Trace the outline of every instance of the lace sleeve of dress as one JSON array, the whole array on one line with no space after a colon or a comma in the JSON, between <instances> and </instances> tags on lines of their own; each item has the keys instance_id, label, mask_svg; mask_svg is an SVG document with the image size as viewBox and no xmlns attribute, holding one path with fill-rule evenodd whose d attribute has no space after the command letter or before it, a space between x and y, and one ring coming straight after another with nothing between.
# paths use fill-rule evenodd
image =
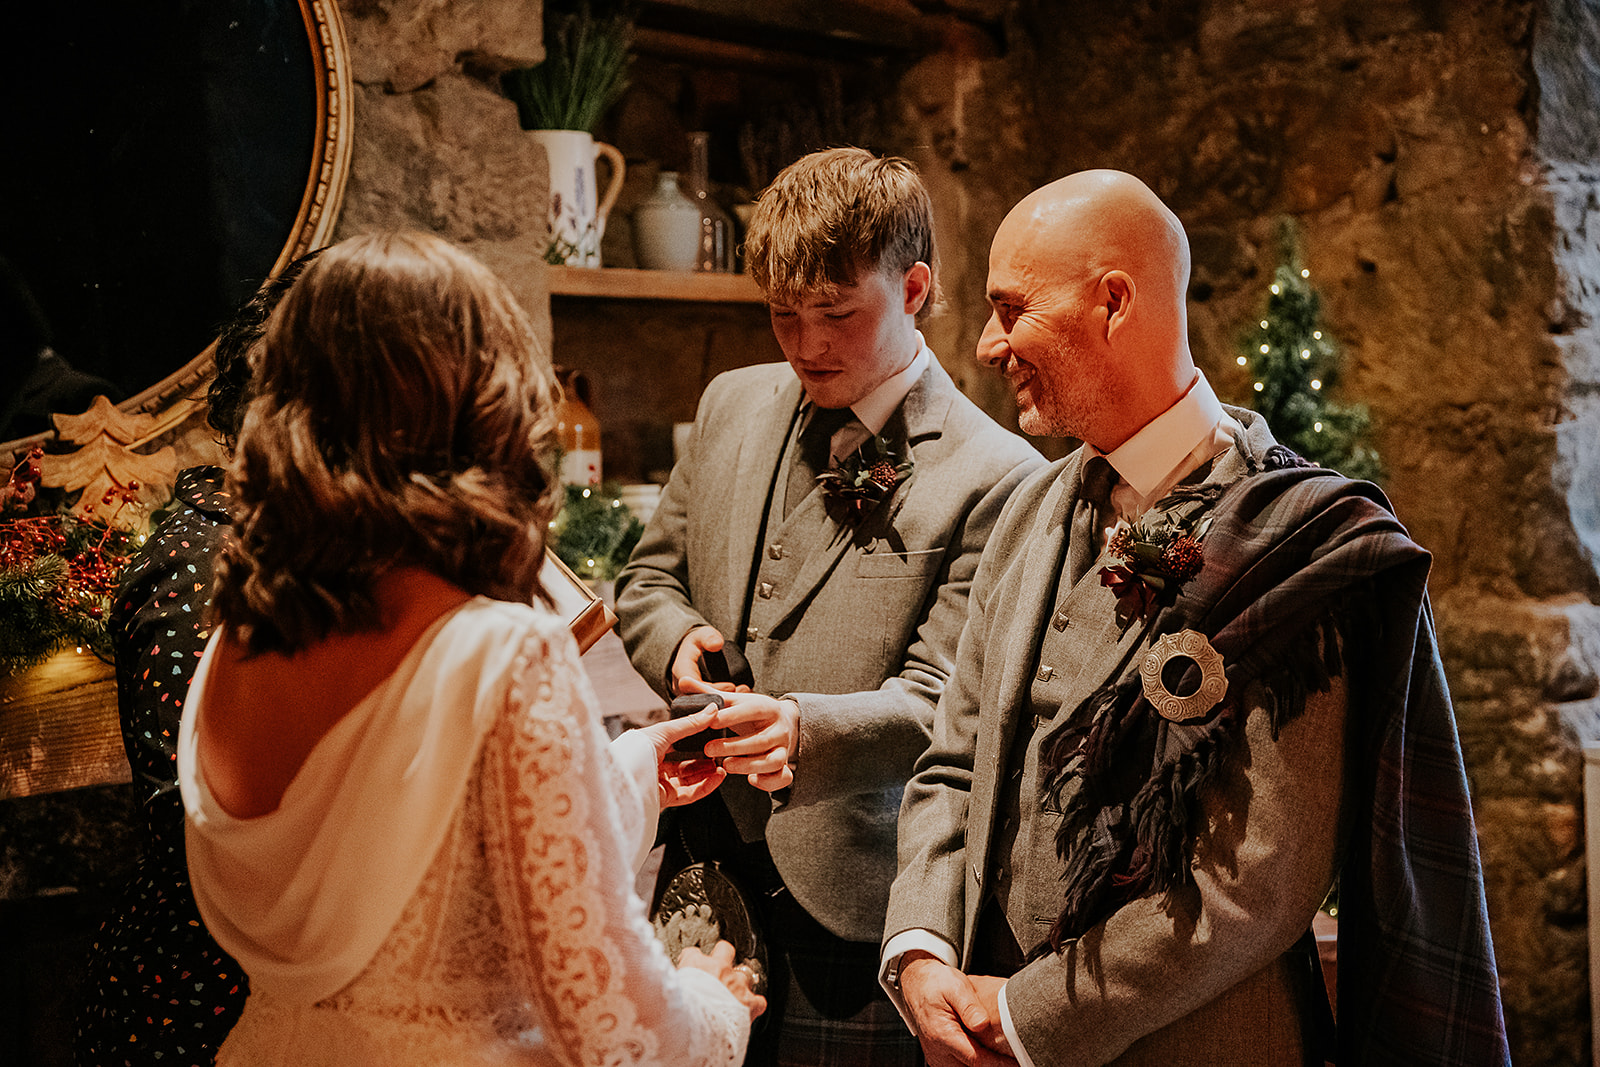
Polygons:
<instances>
[{"instance_id":1,"label":"lace sleeve of dress","mask_svg":"<svg viewBox=\"0 0 1600 1067\"><path fill-rule=\"evenodd\" d=\"M511 955L541 1022L547 1046L568 1063L669 1063L683 1067L731 1066L741 1061L749 1030L748 1011L710 974L675 969L656 940L634 885L615 779L621 773L614 764L570 635L557 623L527 637L515 665L505 709L486 742L482 761L486 844Z\"/></svg>"}]
</instances>

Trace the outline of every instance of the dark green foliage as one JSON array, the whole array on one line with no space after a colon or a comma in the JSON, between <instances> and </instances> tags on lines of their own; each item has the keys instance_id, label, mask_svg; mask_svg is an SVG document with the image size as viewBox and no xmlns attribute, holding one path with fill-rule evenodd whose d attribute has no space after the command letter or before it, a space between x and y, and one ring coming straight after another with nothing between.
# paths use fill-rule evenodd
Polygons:
<instances>
[{"instance_id":1,"label":"dark green foliage","mask_svg":"<svg viewBox=\"0 0 1600 1067\"><path fill-rule=\"evenodd\" d=\"M10 520L0 525L0 675L12 674L33 666L68 645L80 645L107 660L112 654L105 622L119 571L135 545L127 534L58 514Z\"/></svg>"},{"instance_id":2,"label":"dark green foliage","mask_svg":"<svg viewBox=\"0 0 1600 1067\"><path fill-rule=\"evenodd\" d=\"M537 66L508 71L501 79L502 91L517 104L521 128L528 130L578 130L592 133L602 116L619 99L627 87L634 18L626 7L609 14L594 14L586 2L568 15L545 9L545 61Z\"/></svg>"},{"instance_id":3,"label":"dark green foliage","mask_svg":"<svg viewBox=\"0 0 1600 1067\"><path fill-rule=\"evenodd\" d=\"M643 532L643 525L620 499L620 487L613 482L597 487L567 485L565 489L565 503L553 522L551 533L552 548L560 559L582 578L601 581L613 579L627 561Z\"/></svg>"},{"instance_id":4,"label":"dark green foliage","mask_svg":"<svg viewBox=\"0 0 1600 1067\"><path fill-rule=\"evenodd\" d=\"M1333 399L1343 360L1342 352L1321 324L1320 299L1298 257L1293 226L1285 222L1281 231L1282 257L1269 292L1265 314L1244 331L1240 343L1240 359L1250 370L1254 390L1243 403L1264 415L1276 438L1304 458L1353 478L1381 480L1384 474L1380 458L1370 441L1371 419L1364 404L1343 404Z\"/></svg>"}]
</instances>

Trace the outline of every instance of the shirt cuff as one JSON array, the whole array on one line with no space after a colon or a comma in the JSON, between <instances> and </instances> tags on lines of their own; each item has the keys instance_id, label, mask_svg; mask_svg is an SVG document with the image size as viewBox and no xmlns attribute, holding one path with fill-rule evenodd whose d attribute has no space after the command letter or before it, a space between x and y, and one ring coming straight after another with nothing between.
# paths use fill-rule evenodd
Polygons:
<instances>
[{"instance_id":1,"label":"shirt cuff","mask_svg":"<svg viewBox=\"0 0 1600 1067\"><path fill-rule=\"evenodd\" d=\"M1010 1015L1007 1002L1008 983L1001 987L998 997L998 1006L1002 1028L1012 1053L1020 1067L1034 1067L1033 1063L1022 1043Z\"/></svg>"},{"instance_id":2,"label":"shirt cuff","mask_svg":"<svg viewBox=\"0 0 1600 1067\"><path fill-rule=\"evenodd\" d=\"M916 1029L900 992L898 977L900 958L908 952L916 950L926 951L952 967L957 967L957 955L954 946L940 936L926 929L915 928L899 932L889 939L883 947L880 960L879 981L909 1029L915 1035Z\"/></svg>"}]
</instances>

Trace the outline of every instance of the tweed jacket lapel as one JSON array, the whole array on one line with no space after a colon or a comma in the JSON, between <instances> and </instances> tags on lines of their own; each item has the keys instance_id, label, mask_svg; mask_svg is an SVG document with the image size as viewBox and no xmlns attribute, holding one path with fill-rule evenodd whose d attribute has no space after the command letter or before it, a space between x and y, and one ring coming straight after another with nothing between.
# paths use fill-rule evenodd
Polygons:
<instances>
[{"instance_id":1,"label":"tweed jacket lapel","mask_svg":"<svg viewBox=\"0 0 1600 1067\"><path fill-rule=\"evenodd\" d=\"M1082 487L1082 451L1073 454L1039 504L1034 519L1025 529L1021 563L995 590L1012 625L1005 638L1004 657L995 688L983 696L992 702L995 717L984 723L980 735L973 812L984 812L981 827L969 825L969 859L975 879L984 878L999 792L998 774L1004 774L1017 731L1026 717L1040 644L1060 594L1072 514ZM1246 429L1237 446L1217 457L1204 480L1230 482L1257 468L1274 442L1262 419L1250 411L1226 409ZM1130 628L1100 657L1107 674L1124 662L1137 628ZM1097 684L1087 677L1082 685L1091 693ZM1099 582L1093 568L1082 581ZM971 915L967 927L970 938Z\"/></svg>"},{"instance_id":2,"label":"tweed jacket lapel","mask_svg":"<svg viewBox=\"0 0 1600 1067\"><path fill-rule=\"evenodd\" d=\"M757 558L763 519L771 497L778 470L804 394L797 378L782 383L768 398L753 398L752 407L754 414L749 431L740 435L738 454L733 466L734 484L743 489L733 495L733 505L728 515L726 536L723 540L729 600L727 618L737 620L744 617L745 600L748 596L752 561Z\"/></svg>"},{"instance_id":3,"label":"tweed jacket lapel","mask_svg":"<svg viewBox=\"0 0 1600 1067\"><path fill-rule=\"evenodd\" d=\"M1236 440L1236 446L1215 459L1213 468L1203 481L1229 484L1248 474L1261 469L1268 451L1277 443L1263 419L1255 412L1225 405L1224 410L1242 425L1244 434Z\"/></svg>"},{"instance_id":4,"label":"tweed jacket lapel","mask_svg":"<svg viewBox=\"0 0 1600 1067\"><path fill-rule=\"evenodd\" d=\"M806 555L776 623L780 627L809 600L815 591L837 567L846 550L859 541L853 528L841 526L828 515L823 492L813 492L806 497L783 525L784 544ZM881 432L896 455L905 454L914 463L917 444L941 437L956 387L936 361L924 371ZM896 486L894 491L861 520L862 526L892 530L892 518L911 491L917 475L914 468L910 475ZM784 471L776 484L782 484L788 473ZM872 552L870 545L861 546Z\"/></svg>"}]
</instances>

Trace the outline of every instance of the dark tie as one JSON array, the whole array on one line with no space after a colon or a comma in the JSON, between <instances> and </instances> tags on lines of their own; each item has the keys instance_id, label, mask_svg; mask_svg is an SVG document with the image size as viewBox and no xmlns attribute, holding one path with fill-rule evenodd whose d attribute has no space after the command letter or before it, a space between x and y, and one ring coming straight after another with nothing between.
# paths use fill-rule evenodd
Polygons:
<instances>
[{"instance_id":1,"label":"dark tie","mask_svg":"<svg viewBox=\"0 0 1600 1067\"><path fill-rule=\"evenodd\" d=\"M783 512L785 519L814 487L816 477L830 466L830 446L834 434L854 417L850 408L824 409L812 406L801 429L789 469Z\"/></svg>"},{"instance_id":2,"label":"dark tie","mask_svg":"<svg viewBox=\"0 0 1600 1067\"><path fill-rule=\"evenodd\" d=\"M1118 480L1117 473L1103 456L1097 455L1089 459L1084 466L1080 491L1073 513L1067 550L1067 569L1068 589L1078 583L1098 556L1103 546L1099 543L1103 527L1102 518L1109 506L1111 490Z\"/></svg>"}]
</instances>

